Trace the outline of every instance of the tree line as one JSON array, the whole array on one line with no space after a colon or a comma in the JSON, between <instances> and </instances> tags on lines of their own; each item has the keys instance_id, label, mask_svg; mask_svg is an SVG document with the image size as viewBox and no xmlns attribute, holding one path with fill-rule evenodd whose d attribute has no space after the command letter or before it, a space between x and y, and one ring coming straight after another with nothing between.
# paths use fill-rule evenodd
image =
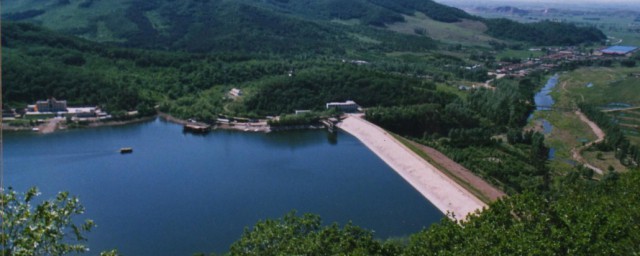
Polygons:
<instances>
[{"instance_id":1,"label":"tree line","mask_svg":"<svg viewBox=\"0 0 640 256\"><path fill-rule=\"evenodd\" d=\"M596 148L603 151L613 151L616 157L619 161L626 166L638 167L640 163L640 146L631 143L617 123L615 119L602 112L595 106L584 104L579 104L579 107L586 116L604 130L606 135L604 141L595 145Z\"/></svg>"}]
</instances>

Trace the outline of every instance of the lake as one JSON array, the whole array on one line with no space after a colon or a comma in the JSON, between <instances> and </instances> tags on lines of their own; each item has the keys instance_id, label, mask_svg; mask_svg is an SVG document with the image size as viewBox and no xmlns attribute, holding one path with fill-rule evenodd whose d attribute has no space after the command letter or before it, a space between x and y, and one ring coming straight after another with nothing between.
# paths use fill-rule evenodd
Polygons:
<instances>
[{"instance_id":1,"label":"lake","mask_svg":"<svg viewBox=\"0 0 640 256\"><path fill-rule=\"evenodd\" d=\"M42 198L53 198L58 191L67 191L79 197L87 212L80 217L93 219L99 225L88 235L91 254L115 248L123 255L190 255L196 252L226 252L232 242L238 240L245 227L254 225L258 220L279 217L294 209L301 213L318 213L326 225L335 222L342 224L352 221L356 225L373 230L378 238L405 236L439 221L444 215L354 137L341 132L333 139L324 131L297 131L266 134L216 131L204 136L184 134L181 126L158 119L147 123L124 126L65 131L47 135L23 134L4 134L5 185L22 192L35 185L42 191ZM122 155L117 151L123 147L133 147L133 154Z\"/></svg>"}]
</instances>

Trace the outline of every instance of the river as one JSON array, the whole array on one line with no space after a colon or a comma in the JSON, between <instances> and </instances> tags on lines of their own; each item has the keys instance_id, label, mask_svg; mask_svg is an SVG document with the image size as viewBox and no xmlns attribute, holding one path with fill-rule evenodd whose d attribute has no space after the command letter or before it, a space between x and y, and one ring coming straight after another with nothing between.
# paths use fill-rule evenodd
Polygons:
<instances>
[{"instance_id":1,"label":"river","mask_svg":"<svg viewBox=\"0 0 640 256\"><path fill-rule=\"evenodd\" d=\"M45 135L17 133L4 135L5 185L21 191L36 185L42 192L42 198L51 198L60 190L79 196L87 211L81 218L92 218L99 226L88 235L91 254L115 248L124 255L190 255L196 252L226 252L231 243L239 238L246 226L251 226L261 219L280 217L295 208L300 213L310 212L319 214L326 225L335 222L344 224L350 221L359 226L373 230L378 238L405 236L439 221L443 215L383 162L351 135L339 133L337 139L328 137L325 131L298 131L266 134L216 131L204 136L184 134L180 126L159 119L145 123L125 126L66 131ZM122 147L133 147L133 154L121 155L117 150Z\"/></svg>"},{"instance_id":2,"label":"river","mask_svg":"<svg viewBox=\"0 0 640 256\"><path fill-rule=\"evenodd\" d=\"M559 75L555 74L554 76L550 77L545 85L539 92L534 95L534 101L536 105L536 111L551 111L553 106L555 103L551 95L551 93L556 86L559 80ZM553 130L553 126L548 120L540 118L543 128L542 133L546 135L550 134ZM549 155L549 160L553 160L555 157L555 148L550 148ZM533 114L530 116L533 117Z\"/></svg>"}]
</instances>

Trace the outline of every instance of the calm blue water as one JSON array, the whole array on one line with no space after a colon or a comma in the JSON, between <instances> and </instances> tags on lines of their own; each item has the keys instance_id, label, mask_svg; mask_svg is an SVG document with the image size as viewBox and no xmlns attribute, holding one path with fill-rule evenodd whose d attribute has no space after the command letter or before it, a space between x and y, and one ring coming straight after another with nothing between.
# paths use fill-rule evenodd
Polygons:
<instances>
[{"instance_id":1,"label":"calm blue water","mask_svg":"<svg viewBox=\"0 0 640 256\"><path fill-rule=\"evenodd\" d=\"M158 120L136 125L71 131L48 135L14 134L5 135L5 185L23 191L32 186L40 187L44 198L51 198L60 190L79 196L87 211L82 217L94 219L99 226L88 236L92 254L116 247L123 255L190 255L195 252L226 252L230 244L239 238L245 226L251 226L261 219L281 217L292 209L319 214L325 223L338 222L343 224L351 220L355 224L375 231L377 238L408 235L441 219L442 214L383 162L352 136L340 132L337 141L328 139L324 131L305 131L265 134L257 134L217 131L205 136L183 134L181 126ZM134 154L120 155L118 149L126 146L134 147Z\"/></svg>"},{"instance_id":2,"label":"calm blue water","mask_svg":"<svg viewBox=\"0 0 640 256\"><path fill-rule=\"evenodd\" d=\"M534 101L537 107L538 112L539 111L544 110L549 110L553 106L555 102L550 94L557 84L558 83L559 75L556 74L548 80L544 87L534 96Z\"/></svg>"},{"instance_id":3,"label":"calm blue water","mask_svg":"<svg viewBox=\"0 0 640 256\"><path fill-rule=\"evenodd\" d=\"M534 95L534 101L536 105L536 111L546 111L551 110L555 102L550 94L553 90L557 84L559 80L559 76L560 75L556 74L549 79L545 85L539 92ZM543 134L550 134L553 130L553 125L549 121L545 119L541 119L543 127ZM555 148L550 148L549 155L549 160L555 159ZM530 118L534 115L532 114Z\"/></svg>"}]
</instances>

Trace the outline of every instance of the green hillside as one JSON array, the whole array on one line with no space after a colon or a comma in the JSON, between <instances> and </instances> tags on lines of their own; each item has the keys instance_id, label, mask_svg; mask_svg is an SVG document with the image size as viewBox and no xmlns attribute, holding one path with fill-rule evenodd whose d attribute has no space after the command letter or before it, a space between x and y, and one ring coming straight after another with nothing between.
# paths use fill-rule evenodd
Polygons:
<instances>
[{"instance_id":1,"label":"green hillside","mask_svg":"<svg viewBox=\"0 0 640 256\"><path fill-rule=\"evenodd\" d=\"M28 23L3 22L2 27L3 67L2 71L4 84L8 85L3 92L4 102L13 107L20 108L39 99L54 97L68 100L73 105L99 105L112 112L138 110L142 113L151 114L154 106L159 105L162 110L183 118L197 118L203 120L213 120L217 114L248 115L289 113L295 108L320 109L326 101L353 99L359 100L369 105L393 105L406 102L405 97L412 96L414 104L419 96L433 94L417 89L424 83L413 77L389 74L412 66L384 56L377 64L360 66L339 59L312 53L299 56L282 56L267 54L226 52L206 54L144 50L111 46L62 34ZM464 65L460 60L433 56L432 61L411 69L442 73L447 76L455 75L437 67L449 64ZM248 99L235 102L223 97L234 86L246 91ZM303 85L308 81L314 81L312 93ZM393 44L381 43L374 46L394 48ZM357 82L361 86L345 89L346 85ZM386 96L374 94L381 91L393 92ZM282 100L284 95L298 101ZM287 75L291 72L295 72L293 79Z\"/></svg>"},{"instance_id":2,"label":"green hillside","mask_svg":"<svg viewBox=\"0 0 640 256\"><path fill-rule=\"evenodd\" d=\"M312 50L322 53L343 53L353 49L368 49L377 45L371 42L382 42L395 45L392 50L403 47L407 50L423 50L433 47L429 34L421 33L448 24L460 24L452 33L459 36L449 37L435 36L441 40L457 43L475 42L481 44L491 40L490 35L497 39L522 41L537 44L571 44L602 40L606 37L598 30L587 28L581 29L565 24L540 24L531 29L515 22L499 20L486 20L470 15L459 9L442 5L429 0L414 1L408 0L328 0L306 1L280 0L259 1L255 0L187 0L183 1L155 0L108 1L100 0L3 0L3 16L7 20L33 22L52 29L100 42L107 42L129 47L156 49L184 50L194 52L210 52L219 51L288 53ZM393 29L383 29L398 24L411 24L415 33L404 33L400 35ZM423 15L433 22L415 25L415 15ZM406 48L397 42L409 42ZM469 22L481 23L469 27ZM555 40L559 36L563 40Z\"/></svg>"}]
</instances>

